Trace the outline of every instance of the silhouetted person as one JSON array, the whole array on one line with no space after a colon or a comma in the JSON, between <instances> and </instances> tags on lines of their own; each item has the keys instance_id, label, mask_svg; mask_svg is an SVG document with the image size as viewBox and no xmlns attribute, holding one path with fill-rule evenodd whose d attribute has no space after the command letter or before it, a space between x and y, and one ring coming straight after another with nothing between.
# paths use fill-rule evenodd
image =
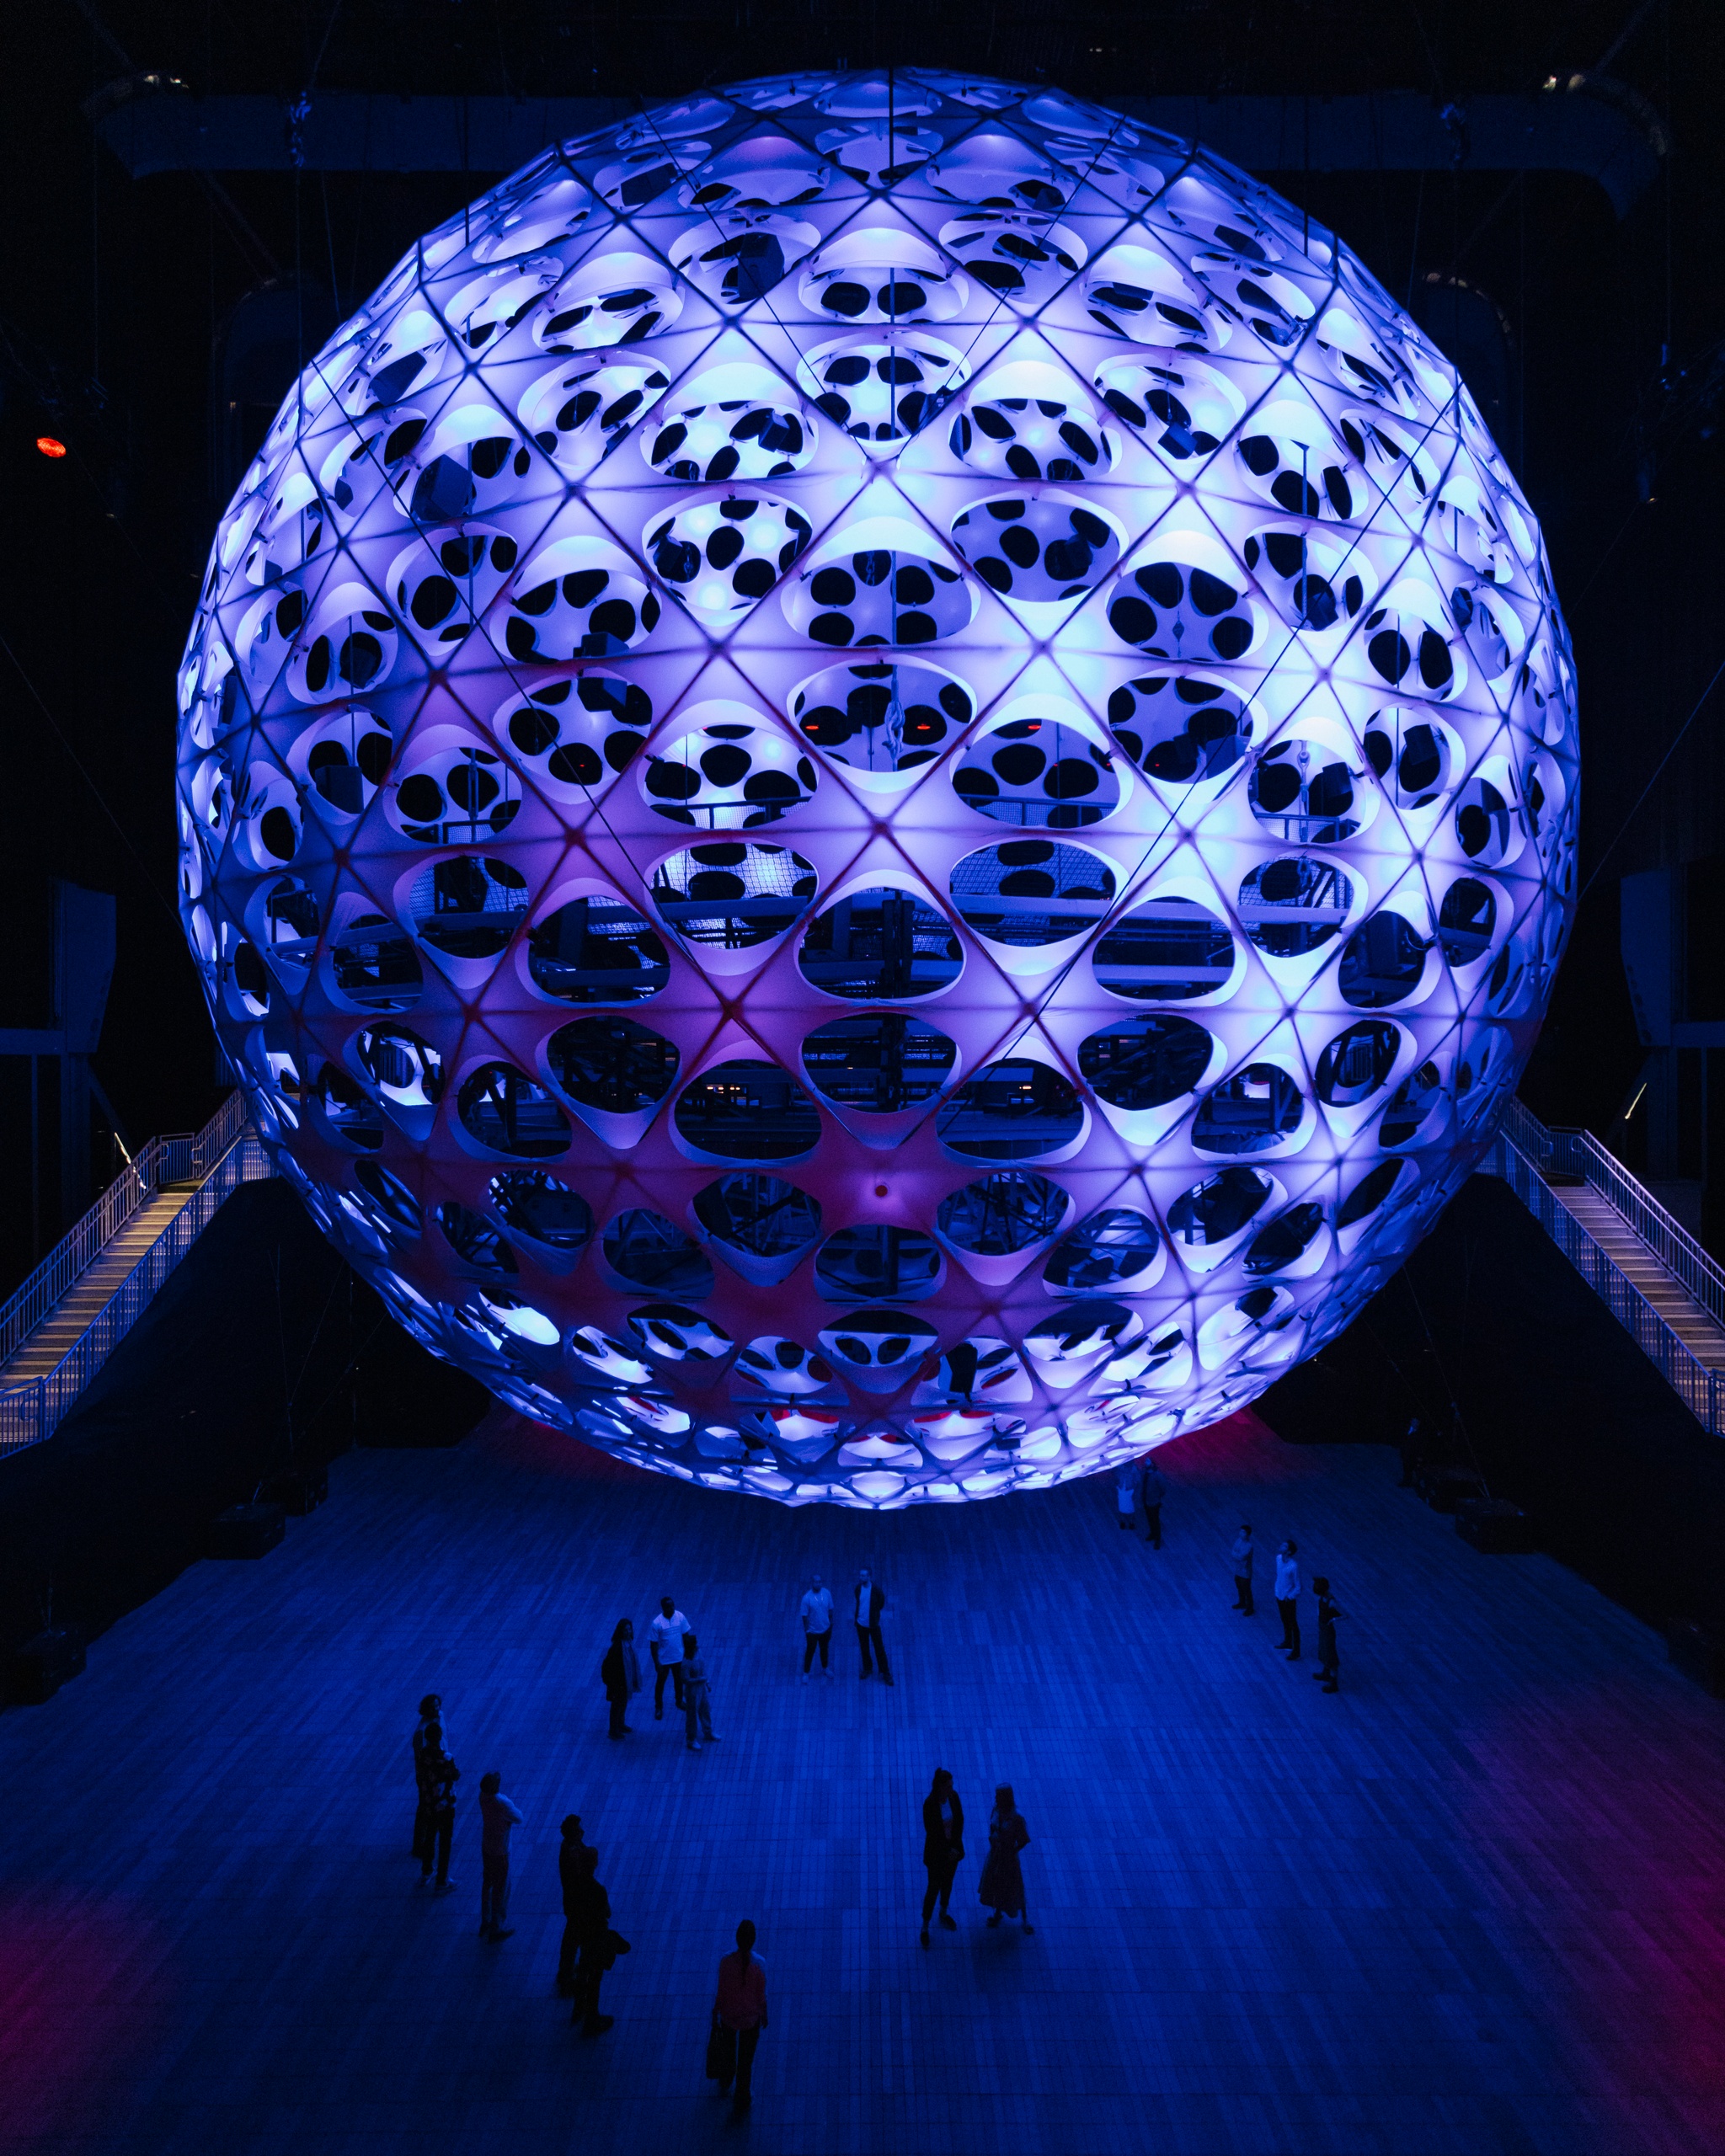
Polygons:
<instances>
[{"instance_id":1,"label":"silhouetted person","mask_svg":"<svg viewBox=\"0 0 1725 2156\"><path fill-rule=\"evenodd\" d=\"M601 1661L601 1675L609 1709L608 1735L612 1740L621 1739L628 1732L626 1715L630 1692L628 1657L633 1641L633 1624L627 1619L617 1623L610 1646Z\"/></svg>"},{"instance_id":2,"label":"silhouetted person","mask_svg":"<svg viewBox=\"0 0 1725 2156\"><path fill-rule=\"evenodd\" d=\"M596 1878L597 1850L585 1846L578 1852L575 1927L579 1958L576 1973L572 2018L589 2035L599 2035L613 2026L614 2018L599 2012L599 1999L603 1974L612 1961L610 1936L611 1913L607 1893Z\"/></svg>"},{"instance_id":3,"label":"silhouetted person","mask_svg":"<svg viewBox=\"0 0 1725 2156\"><path fill-rule=\"evenodd\" d=\"M1234 1607L1249 1616L1255 1614L1252 1590L1252 1572L1255 1554L1250 1524L1243 1524L1231 1546L1231 1557L1236 1590Z\"/></svg>"},{"instance_id":4,"label":"silhouetted person","mask_svg":"<svg viewBox=\"0 0 1725 2156\"><path fill-rule=\"evenodd\" d=\"M427 1837L420 1883L432 1881L434 1862L436 1869L434 1892L441 1894L451 1891L456 1882L450 1878L449 1869L456 1806L455 1785L460 1771L444 1748L441 1726L434 1721L426 1726L426 1739L422 1756L422 1787L427 1817Z\"/></svg>"},{"instance_id":5,"label":"silhouetted person","mask_svg":"<svg viewBox=\"0 0 1725 2156\"><path fill-rule=\"evenodd\" d=\"M1135 1524L1141 1470L1141 1464L1136 1458L1122 1460L1114 1470L1114 1482L1118 1524L1121 1530L1130 1531Z\"/></svg>"},{"instance_id":6,"label":"silhouetted person","mask_svg":"<svg viewBox=\"0 0 1725 2156\"><path fill-rule=\"evenodd\" d=\"M894 1684L879 1621L886 1603L885 1593L873 1580L868 1566L861 1568L853 1593L853 1616L861 1655L861 1678L867 1679L873 1674L871 1648L879 1662L881 1677L889 1686Z\"/></svg>"},{"instance_id":7,"label":"silhouetted person","mask_svg":"<svg viewBox=\"0 0 1725 2156\"><path fill-rule=\"evenodd\" d=\"M1430 1441L1423 1419L1417 1412L1409 1420L1400 1442L1401 1479L1400 1486L1413 1486L1429 1455Z\"/></svg>"},{"instance_id":8,"label":"silhouetted person","mask_svg":"<svg viewBox=\"0 0 1725 2156\"><path fill-rule=\"evenodd\" d=\"M921 1807L924 1834L923 1858L928 1881L923 1901L920 1938L925 1950L930 1945L930 1919L938 1899L940 1924L949 1930L959 1927L949 1913L949 1900L957 1866L964 1854L963 1838L964 1813L949 1770L937 1769L931 1790Z\"/></svg>"},{"instance_id":9,"label":"silhouetted person","mask_svg":"<svg viewBox=\"0 0 1725 2156\"><path fill-rule=\"evenodd\" d=\"M1343 1615L1332 1595L1327 1577L1315 1577L1312 1583L1317 1605L1319 1668L1312 1673L1316 1681L1320 1681L1327 1693L1338 1691L1339 1663L1336 1641L1335 1627L1338 1619Z\"/></svg>"},{"instance_id":10,"label":"silhouetted person","mask_svg":"<svg viewBox=\"0 0 1725 2156\"><path fill-rule=\"evenodd\" d=\"M989 1827L989 1851L979 1886L979 1900L993 1912L986 1921L991 1928L998 1926L1004 1916L1022 1916L1024 1934L1031 1935L1019 1854L1030 1839L1010 1785L998 1785Z\"/></svg>"},{"instance_id":11,"label":"silhouetted person","mask_svg":"<svg viewBox=\"0 0 1725 2156\"><path fill-rule=\"evenodd\" d=\"M681 1711L684 1708L683 1673L684 1639L690 1629L687 1619L677 1608L671 1596L661 1596L659 1615L652 1620L649 1629L649 1650L655 1673L654 1693L654 1719L663 1719L663 1694L668 1676L672 1683L675 1707Z\"/></svg>"},{"instance_id":12,"label":"silhouetted person","mask_svg":"<svg viewBox=\"0 0 1725 2156\"><path fill-rule=\"evenodd\" d=\"M709 1742L719 1741L712 1726L709 1684L697 1638L692 1631L684 1637L683 1688L686 1748L697 1751L701 1748L700 1737L702 1734Z\"/></svg>"},{"instance_id":13,"label":"silhouetted person","mask_svg":"<svg viewBox=\"0 0 1725 2156\"><path fill-rule=\"evenodd\" d=\"M513 1928L507 1926L510 1838L514 1824L522 1823L522 1816L512 1801L500 1793L500 1777L494 1770L482 1777L479 1800L482 1819L482 1906L479 1934L498 1941L513 1935Z\"/></svg>"},{"instance_id":14,"label":"silhouetted person","mask_svg":"<svg viewBox=\"0 0 1725 2156\"><path fill-rule=\"evenodd\" d=\"M1139 1490L1140 1499L1144 1513L1149 1545L1158 1550L1162 1547L1162 1508L1168 1490L1166 1479L1151 1459L1146 1458L1143 1463Z\"/></svg>"},{"instance_id":15,"label":"silhouetted person","mask_svg":"<svg viewBox=\"0 0 1725 2156\"><path fill-rule=\"evenodd\" d=\"M834 1616L833 1598L818 1573L812 1577L809 1587L800 1600L799 1611L804 1637L802 1681L806 1684L814 1657L818 1648L823 1677L830 1677L829 1657Z\"/></svg>"},{"instance_id":16,"label":"silhouetted person","mask_svg":"<svg viewBox=\"0 0 1725 2156\"><path fill-rule=\"evenodd\" d=\"M411 1745L416 1791L416 1808L411 1853L429 1872L430 1862L428 1846L431 1826L426 1793L424 1754L427 1732L433 1725L441 1725L442 1705L440 1695L428 1694L419 1702L419 1720L411 1739Z\"/></svg>"},{"instance_id":17,"label":"silhouetted person","mask_svg":"<svg viewBox=\"0 0 1725 2156\"><path fill-rule=\"evenodd\" d=\"M736 1951L720 1961L713 2013L714 2028L729 2033L732 2041L717 2085L722 2096L735 2084L734 2110L740 2115L750 2105L752 2066L761 2035L769 2024L764 1961L753 1951L757 1935L754 1923L745 1919L736 1928Z\"/></svg>"},{"instance_id":18,"label":"silhouetted person","mask_svg":"<svg viewBox=\"0 0 1725 2156\"><path fill-rule=\"evenodd\" d=\"M1274 1560L1276 1605L1282 1621L1283 1636L1279 1646L1287 1651L1290 1661L1300 1660L1301 1642L1298 1618L1298 1600L1301 1585L1297 1558L1297 1544L1290 1538L1280 1545Z\"/></svg>"},{"instance_id":19,"label":"silhouetted person","mask_svg":"<svg viewBox=\"0 0 1725 2156\"><path fill-rule=\"evenodd\" d=\"M587 1852L583 1836L583 1825L579 1815L569 1815L562 1822L558 1869L565 1925L561 1944L557 1976L557 1989L561 1996L575 1997L575 1958L579 1942L579 1923L581 1908L580 1887L585 1877L585 1858Z\"/></svg>"}]
</instances>

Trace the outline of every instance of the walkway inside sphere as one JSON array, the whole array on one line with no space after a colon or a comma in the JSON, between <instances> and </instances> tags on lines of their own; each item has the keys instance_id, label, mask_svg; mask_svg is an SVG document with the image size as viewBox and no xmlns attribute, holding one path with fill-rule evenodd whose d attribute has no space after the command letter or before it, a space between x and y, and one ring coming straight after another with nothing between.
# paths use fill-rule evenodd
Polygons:
<instances>
[{"instance_id":1,"label":"walkway inside sphere","mask_svg":"<svg viewBox=\"0 0 1725 2156\"><path fill-rule=\"evenodd\" d=\"M1658 1638L1546 1556L1482 1556L1402 1488L1388 1449L1292 1447L1248 1415L1166 1448L1165 1549L1117 1529L1111 1480L903 1517L782 1508L652 1478L500 1415L451 1452L361 1451L336 1461L329 1502L260 1563L204 1562L93 1643L88 1671L46 1705L0 1715L0 1776L12 1799L0 1861L0 2144L66 2156L388 2156L404 2151L647 2156L750 2147L760 2156L1060 2156L1145 2151L1221 2156L1712 2156L1725 2104L1725 1827L1717 1805L1725 1710L1669 1668ZM617 1617L645 1625L667 1590L699 1630L721 1742L695 1754L644 1694L623 1742L608 1743L597 1666ZM610 2032L585 2037L557 1996L558 1821L582 1817L630 1953L605 1981ZM702 2069L714 1969L741 1917L758 1924L772 2010L747 2123L734 2127ZM417 1886L409 1739L419 1698L437 1689L462 1775L451 1897ZM937 1765L951 1769L967 1815L952 1931L920 1948L921 1801ZM993 1786L1010 1781L1033 1838L1023 1860L1035 1935L986 1928L976 1897ZM519 1806L508 1940L479 1939L478 1785L493 1767ZM847 1588L865 1561L884 1585L895 1688L859 1681ZM841 1602L831 1679L800 1684L797 1598L817 1569ZM1306 1659L1279 1657L1268 1556L1284 1534L1300 1544ZM1340 1693L1314 1684L1313 1574L1328 1574L1342 1608ZM1257 1529L1258 1614L1236 1614L1227 1550L1242 1518Z\"/></svg>"}]
</instances>

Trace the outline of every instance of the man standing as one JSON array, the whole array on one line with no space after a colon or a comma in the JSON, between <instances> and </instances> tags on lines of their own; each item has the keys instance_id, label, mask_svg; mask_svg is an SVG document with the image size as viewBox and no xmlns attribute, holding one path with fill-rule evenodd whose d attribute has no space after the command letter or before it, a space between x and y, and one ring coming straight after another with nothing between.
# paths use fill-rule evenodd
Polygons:
<instances>
[{"instance_id":1,"label":"man standing","mask_svg":"<svg viewBox=\"0 0 1725 2156\"><path fill-rule=\"evenodd\" d=\"M720 2095L729 2092L734 2079L736 2089L733 2108L739 2116L747 2111L750 2105L752 2065L761 2035L768 2025L766 1975L763 1960L753 1951L757 1935L754 1923L745 1919L736 1928L736 1951L721 1958L713 2011L713 2029L727 2033L731 2041L718 2079Z\"/></svg>"},{"instance_id":2,"label":"man standing","mask_svg":"<svg viewBox=\"0 0 1725 2156\"><path fill-rule=\"evenodd\" d=\"M1335 1633L1335 1623L1343 1614L1331 1593L1328 1578L1315 1576L1313 1586L1317 1602L1318 1636L1320 1668L1312 1674L1327 1692L1333 1694L1338 1690L1338 1659Z\"/></svg>"},{"instance_id":3,"label":"man standing","mask_svg":"<svg viewBox=\"0 0 1725 2156\"><path fill-rule=\"evenodd\" d=\"M1134 1525L1142 1464L1135 1458L1128 1458L1119 1464L1114 1471L1118 1525L1123 1530L1130 1532Z\"/></svg>"},{"instance_id":4,"label":"man standing","mask_svg":"<svg viewBox=\"0 0 1725 2156\"><path fill-rule=\"evenodd\" d=\"M611 1964L611 1912L607 1892L596 1878L597 1850L585 1846L578 1852L577 1908L573 1921L579 1950L579 1961L574 1987L572 2022L579 2024L588 2035L601 2035L613 2025L614 2018L599 2012L600 1989L604 1972Z\"/></svg>"},{"instance_id":5,"label":"man standing","mask_svg":"<svg viewBox=\"0 0 1725 2156\"><path fill-rule=\"evenodd\" d=\"M672 1596L661 1596L659 1615L652 1620L649 1630L649 1647L655 1673L654 1694L654 1719L663 1719L663 1696L667 1677L672 1680L675 1707L681 1711L684 1706L684 1681L683 1675L684 1636L691 1630L687 1618L677 1609Z\"/></svg>"},{"instance_id":6,"label":"man standing","mask_svg":"<svg viewBox=\"0 0 1725 2156\"><path fill-rule=\"evenodd\" d=\"M560 1996L573 1998L576 1995L575 1957L579 1943L579 1920L582 1907L581 1889L586 1876L584 1859L588 1853L583 1838L583 1825L579 1815L569 1815L562 1822L558 1865L565 1926L561 1945L556 1987Z\"/></svg>"},{"instance_id":7,"label":"man standing","mask_svg":"<svg viewBox=\"0 0 1725 2156\"><path fill-rule=\"evenodd\" d=\"M861 1678L867 1680L873 1673L871 1660L871 1646L879 1662L881 1677L889 1687L894 1684L880 1625L880 1619L887 1601L883 1590L873 1582L868 1567L860 1569L854 1592L853 1616L861 1655Z\"/></svg>"},{"instance_id":8,"label":"man standing","mask_svg":"<svg viewBox=\"0 0 1725 2156\"><path fill-rule=\"evenodd\" d=\"M500 1775L493 1770L482 1777L479 1798L482 1819L482 1907L479 1935L499 1941L513 1935L513 1928L507 1926L510 1838L514 1824L522 1823L522 1816L512 1801L500 1793Z\"/></svg>"},{"instance_id":9,"label":"man standing","mask_svg":"<svg viewBox=\"0 0 1725 2156\"><path fill-rule=\"evenodd\" d=\"M426 1776L426 1745L428 1732L442 1722L441 1695L428 1694L419 1702L419 1721L411 1739L411 1745L417 1795L412 1854L421 1861L426 1876L430 1876L431 1830Z\"/></svg>"},{"instance_id":10,"label":"man standing","mask_svg":"<svg viewBox=\"0 0 1725 2156\"><path fill-rule=\"evenodd\" d=\"M1231 1546L1231 1556L1236 1590L1235 1607L1248 1616L1255 1614L1252 1579L1255 1553L1251 1525L1243 1523Z\"/></svg>"},{"instance_id":11,"label":"man standing","mask_svg":"<svg viewBox=\"0 0 1725 2156\"><path fill-rule=\"evenodd\" d=\"M1297 1560L1297 1544L1290 1538L1281 1544L1275 1557L1275 1598L1284 1628L1280 1647L1287 1652L1290 1661L1300 1659L1300 1636L1298 1620L1297 1602L1301 1585Z\"/></svg>"},{"instance_id":12,"label":"man standing","mask_svg":"<svg viewBox=\"0 0 1725 2156\"><path fill-rule=\"evenodd\" d=\"M923 1801L922 1815L925 1837L923 1859L928 1879L921 1912L921 1944L925 1950L930 1946L930 1919L938 1899L940 1924L943 1929L956 1930L959 1927L949 1913L950 1894L957 1865L964 1856L963 1833L964 1814L949 1769L937 1769L929 1796Z\"/></svg>"},{"instance_id":13,"label":"man standing","mask_svg":"<svg viewBox=\"0 0 1725 2156\"><path fill-rule=\"evenodd\" d=\"M1150 1545L1157 1550L1162 1547L1161 1511L1167 1490L1167 1480L1154 1464L1153 1457L1146 1457L1142 1465L1140 1492Z\"/></svg>"},{"instance_id":14,"label":"man standing","mask_svg":"<svg viewBox=\"0 0 1725 2156\"><path fill-rule=\"evenodd\" d=\"M441 1729L435 1721L427 1726L425 1743L421 1756L422 1792L427 1816L426 1838L421 1884L431 1882L435 1860L435 1894L442 1895L452 1891L456 1883L448 1874L456 1807L455 1782L459 1779L459 1769L444 1750Z\"/></svg>"},{"instance_id":15,"label":"man standing","mask_svg":"<svg viewBox=\"0 0 1725 2156\"><path fill-rule=\"evenodd\" d=\"M801 1598L800 1613L804 1637L802 1683L807 1684L814 1657L818 1647L823 1678L830 1678L829 1655L834 1615L833 1598L817 1573L812 1577L810 1585Z\"/></svg>"}]
</instances>

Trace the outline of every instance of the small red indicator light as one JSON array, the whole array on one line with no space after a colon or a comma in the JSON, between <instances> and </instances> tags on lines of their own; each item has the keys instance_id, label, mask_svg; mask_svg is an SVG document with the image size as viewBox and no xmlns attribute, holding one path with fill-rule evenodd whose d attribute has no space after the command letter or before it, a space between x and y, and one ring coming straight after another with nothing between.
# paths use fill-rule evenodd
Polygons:
<instances>
[{"instance_id":1,"label":"small red indicator light","mask_svg":"<svg viewBox=\"0 0 1725 2156\"><path fill-rule=\"evenodd\" d=\"M36 438L35 446L41 455L55 461L65 457L67 453L66 444L49 435Z\"/></svg>"}]
</instances>

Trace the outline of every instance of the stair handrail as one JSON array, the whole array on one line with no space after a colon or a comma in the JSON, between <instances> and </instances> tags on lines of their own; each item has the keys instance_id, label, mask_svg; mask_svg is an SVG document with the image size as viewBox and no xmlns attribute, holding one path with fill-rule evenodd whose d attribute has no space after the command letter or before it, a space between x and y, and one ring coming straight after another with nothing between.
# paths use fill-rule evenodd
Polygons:
<instances>
[{"instance_id":1,"label":"stair handrail","mask_svg":"<svg viewBox=\"0 0 1725 2156\"><path fill-rule=\"evenodd\" d=\"M245 1095L236 1089L200 1132L152 1138L0 1307L0 1365L8 1363L141 1208L166 1183L204 1179L240 1137L246 1125Z\"/></svg>"},{"instance_id":2,"label":"stair handrail","mask_svg":"<svg viewBox=\"0 0 1725 2156\"><path fill-rule=\"evenodd\" d=\"M1482 1166L1504 1179L1561 1251L1705 1428L1715 1434L1725 1434L1725 1374L1704 1365L1579 1219L1562 1204L1546 1178L1546 1164L1517 1145L1508 1118Z\"/></svg>"},{"instance_id":3,"label":"stair handrail","mask_svg":"<svg viewBox=\"0 0 1725 2156\"><path fill-rule=\"evenodd\" d=\"M1713 1320L1725 1327L1725 1269L1590 1131L1567 1127L1546 1127L1519 1098L1512 1100L1503 1125L1503 1138L1540 1171L1576 1176L1604 1198L1654 1257Z\"/></svg>"}]
</instances>

